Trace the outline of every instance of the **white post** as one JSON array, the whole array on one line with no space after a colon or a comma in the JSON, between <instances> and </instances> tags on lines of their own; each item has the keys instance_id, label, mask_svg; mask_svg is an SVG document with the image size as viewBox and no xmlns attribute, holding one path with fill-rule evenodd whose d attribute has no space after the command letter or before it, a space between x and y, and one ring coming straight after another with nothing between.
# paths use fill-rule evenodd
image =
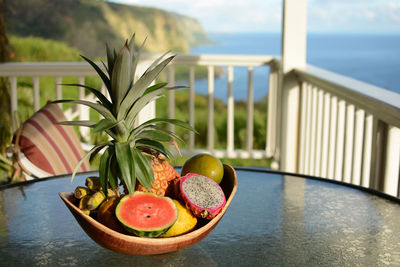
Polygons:
<instances>
[{"instance_id":1,"label":"white post","mask_svg":"<svg viewBox=\"0 0 400 267\"><path fill-rule=\"evenodd\" d=\"M308 84L305 82L302 83L301 94L301 112L300 119L301 123L300 130L300 138L299 155L298 172L304 174L305 174L305 165L306 145L307 136L306 133L307 129L306 127L308 123L307 119L307 104L308 92L307 90Z\"/></svg>"},{"instance_id":2,"label":"white post","mask_svg":"<svg viewBox=\"0 0 400 267\"><path fill-rule=\"evenodd\" d=\"M190 83L189 94L189 124L193 127L195 127L195 114L194 116L195 110L195 100L194 102L195 96L195 74L194 67L192 64L189 69L189 79ZM189 134L189 151L190 155L194 153L195 143L195 139L194 132L190 131Z\"/></svg>"},{"instance_id":3,"label":"white post","mask_svg":"<svg viewBox=\"0 0 400 267\"><path fill-rule=\"evenodd\" d=\"M175 93L173 90L169 90L168 93L168 118L173 119L175 119ZM174 66L170 65L167 69L168 69L168 86L171 87L175 86L175 73ZM173 124L170 124L169 126L169 130L173 132L175 128Z\"/></svg>"},{"instance_id":4,"label":"white post","mask_svg":"<svg viewBox=\"0 0 400 267\"><path fill-rule=\"evenodd\" d=\"M393 196L398 197L399 176L400 160L400 129L394 126L390 125L388 131L387 144L386 158L386 162L384 178L384 192L388 194Z\"/></svg>"},{"instance_id":5,"label":"white post","mask_svg":"<svg viewBox=\"0 0 400 267\"><path fill-rule=\"evenodd\" d=\"M320 89L318 89L317 96L317 119L316 130L316 134L315 138L316 138L315 160L313 174L317 176L321 176L321 173L320 173L322 161L321 162L322 150L322 146L323 126L322 128L323 122L323 108L324 104L323 91Z\"/></svg>"},{"instance_id":6,"label":"white post","mask_svg":"<svg viewBox=\"0 0 400 267\"><path fill-rule=\"evenodd\" d=\"M375 145L376 133L377 121L372 114L367 114L365 118L365 125L364 142L363 153L362 174L361 185L364 187L370 187L371 173L371 168L373 155L375 152L374 148L376 144Z\"/></svg>"},{"instance_id":7,"label":"white post","mask_svg":"<svg viewBox=\"0 0 400 267\"><path fill-rule=\"evenodd\" d=\"M39 78L40 77L36 76L34 77L33 78L33 104L34 110L35 112L39 110L40 108L40 93L39 82Z\"/></svg>"},{"instance_id":8,"label":"white post","mask_svg":"<svg viewBox=\"0 0 400 267\"><path fill-rule=\"evenodd\" d=\"M80 105L79 106L79 119L82 120L89 120L90 118L90 111L88 106ZM87 127L80 127L79 129L81 136L86 142L90 141L90 129ZM79 99L82 100L86 100L85 89L86 88L81 87L80 86L78 90ZM78 77L78 83L82 85L86 84L85 83L85 77L81 76L82 77Z\"/></svg>"},{"instance_id":9,"label":"white post","mask_svg":"<svg viewBox=\"0 0 400 267\"><path fill-rule=\"evenodd\" d=\"M330 179L334 179L335 161L335 150L336 146L337 130L337 126L338 108L337 99L336 95L331 97L330 112L329 140L328 159L328 166L327 177Z\"/></svg>"},{"instance_id":10,"label":"white post","mask_svg":"<svg viewBox=\"0 0 400 267\"><path fill-rule=\"evenodd\" d=\"M281 162L282 170L293 172L297 172L298 136L299 108L300 86L299 82L289 73L293 68L302 68L306 66L306 18L307 0L284 0L283 11L282 49L282 72L284 76L282 87L282 138L282 145Z\"/></svg>"},{"instance_id":11,"label":"white post","mask_svg":"<svg viewBox=\"0 0 400 267\"><path fill-rule=\"evenodd\" d=\"M321 153L322 153L321 157L320 176L323 177L327 178L328 170L329 140L330 128L329 130L330 124L330 109L331 97L329 93L324 93L324 104L323 125L322 130L323 128L322 139L322 149Z\"/></svg>"},{"instance_id":12,"label":"white post","mask_svg":"<svg viewBox=\"0 0 400 267\"><path fill-rule=\"evenodd\" d=\"M353 159L353 163L352 178L351 183L357 185L361 185L362 166L363 156L363 151L364 137L365 111L361 109L357 109L355 113L355 123L354 138ZM365 153L364 157L366 157L368 153Z\"/></svg>"},{"instance_id":13,"label":"white post","mask_svg":"<svg viewBox=\"0 0 400 267\"><path fill-rule=\"evenodd\" d=\"M18 104L17 85L17 77L13 76L11 77L9 77L10 85L10 93L11 109L12 131L15 132L20 125L17 125L17 118L14 117L18 114L16 114L18 110Z\"/></svg>"},{"instance_id":14,"label":"white post","mask_svg":"<svg viewBox=\"0 0 400 267\"><path fill-rule=\"evenodd\" d=\"M253 139L254 119L254 105L253 84L253 67L248 67L248 89L247 110L247 125L246 130L247 128L246 141L246 149L250 156L251 158L251 154L253 149Z\"/></svg>"},{"instance_id":15,"label":"white post","mask_svg":"<svg viewBox=\"0 0 400 267\"><path fill-rule=\"evenodd\" d=\"M279 169L280 147L279 148L280 140L280 114L281 116L280 107L280 103L281 95L279 89L281 82L281 71L274 61L270 66L269 82L268 97L267 127L266 138L266 145L265 152L267 157L272 158L271 164L271 168L276 170Z\"/></svg>"},{"instance_id":16,"label":"white post","mask_svg":"<svg viewBox=\"0 0 400 267\"><path fill-rule=\"evenodd\" d=\"M352 104L348 104L346 109L345 138L345 143L343 173L343 181L347 183L351 183L352 170L353 166L354 141L354 133L355 111L355 106Z\"/></svg>"},{"instance_id":17,"label":"white post","mask_svg":"<svg viewBox=\"0 0 400 267\"><path fill-rule=\"evenodd\" d=\"M276 143L278 124L278 111L277 113L278 105L278 97L279 75L279 70L276 66L276 63L270 66L268 97L268 110L267 123L266 146L266 153L267 157L272 157L276 156L277 141Z\"/></svg>"},{"instance_id":18,"label":"white post","mask_svg":"<svg viewBox=\"0 0 400 267\"><path fill-rule=\"evenodd\" d=\"M213 153L214 149L214 66L208 66L208 112L207 123L208 127L207 130L207 146L208 152Z\"/></svg>"},{"instance_id":19,"label":"white post","mask_svg":"<svg viewBox=\"0 0 400 267\"><path fill-rule=\"evenodd\" d=\"M345 129L346 104L344 100L340 99L338 101L337 125L336 132L336 143L335 158L334 179L340 181L342 181L343 177L343 166L344 156L343 158L344 152Z\"/></svg>"},{"instance_id":20,"label":"white post","mask_svg":"<svg viewBox=\"0 0 400 267\"><path fill-rule=\"evenodd\" d=\"M318 88L312 86L311 93L312 94L310 106L311 110L311 120L310 139L311 137L310 144L310 155L308 161L308 173L306 174L312 175L316 175L315 171L316 153L317 128L317 118L318 110L317 112L318 102Z\"/></svg>"},{"instance_id":21,"label":"white post","mask_svg":"<svg viewBox=\"0 0 400 267\"><path fill-rule=\"evenodd\" d=\"M228 157L232 157L234 150L234 107L233 86L233 78L234 74L232 66L228 66L228 92L227 113L227 153Z\"/></svg>"},{"instance_id":22,"label":"white post","mask_svg":"<svg viewBox=\"0 0 400 267\"><path fill-rule=\"evenodd\" d=\"M56 96L56 100L60 100L63 99L62 94L62 77L60 76L56 76L58 77L55 77ZM58 104L61 109L62 107L62 103L60 103Z\"/></svg>"}]
</instances>

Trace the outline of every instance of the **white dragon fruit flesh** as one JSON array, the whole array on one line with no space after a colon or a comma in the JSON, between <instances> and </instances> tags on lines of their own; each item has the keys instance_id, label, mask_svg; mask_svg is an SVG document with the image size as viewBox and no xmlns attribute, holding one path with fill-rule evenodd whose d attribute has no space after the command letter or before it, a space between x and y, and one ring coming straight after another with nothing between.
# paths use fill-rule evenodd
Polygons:
<instances>
[{"instance_id":1,"label":"white dragon fruit flesh","mask_svg":"<svg viewBox=\"0 0 400 267\"><path fill-rule=\"evenodd\" d=\"M224 193L221 187L212 179L208 177L198 174L190 173L180 178L179 185L181 197L184 201L188 209L190 209L196 217L209 219L213 218L220 213L222 209L225 205L226 201Z\"/></svg>"}]
</instances>

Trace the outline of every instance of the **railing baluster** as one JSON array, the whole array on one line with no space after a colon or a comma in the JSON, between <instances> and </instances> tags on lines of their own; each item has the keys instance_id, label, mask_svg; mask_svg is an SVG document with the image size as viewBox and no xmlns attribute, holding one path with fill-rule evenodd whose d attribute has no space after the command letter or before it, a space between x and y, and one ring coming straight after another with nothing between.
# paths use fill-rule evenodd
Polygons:
<instances>
[{"instance_id":1,"label":"railing baluster","mask_svg":"<svg viewBox=\"0 0 400 267\"><path fill-rule=\"evenodd\" d=\"M349 104L347 105L346 116L346 126L345 147L344 161L343 174L343 181L349 183L351 182L351 178L353 162L354 136L354 124L355 108L353 104Z\"/></svg>"},{"instance_id":2,"label":"railing baluster","mask_svg":"<svg viewBox=\"0 0 400 267\"><path fill-rule=\"evenodd\" d=\"M337 120L338 116L337 99L336 95L331 97L330 114L330 120L329 133L328 164L328 168L327 177L331 179L334 179L335 167L335 154L337 135Z\"/></svg>"},{"instance_id":3,"label":"railing baluster","mask_svg":"<svg viewBox=\"0 0 400 267\"><path fill-rule=\"evenodd\" d=\"M232 66L228 66L228 90L227 111L227 153L228 157L232 157L234 150L234 107L233 86L233 68Z\"/></svg>"},{"instance_id":4,"label":"railing baluster","mask_svg":"<svg viewBox=\"0 0 400 267\"><path fill-rule=\"evenodd\" d=\"M315 175L315 170L316 150L316 141L317 135L316 137L317 119L317 102L318 97L317 93L317 88L313 86L312 91L312 101L311 122L311 132L310 155L309 170L309 174L314 175Z\"/></svg>"},{"instance_id":5,"label":"railing baluster","mask_svg":"<svg viewBox=\"0 0 400 267\"><path fill-rule=\"evenodd\" d=\"M208 121L207 139L208 145L208 151L213 154L214 148L214 95L213 97L214 91L214 66L208 66Z\"/></svg>"},{"instance_id":6,"label":"railing baluster","mask_svg":"<svg viewBox=\"0 0 400 267\"><path fill-rule=\"evenodd\" d=\"M322 134L321 155L321 159L320 176L323 177L327 177L328 169L328 164L329 142L329 136L330 132L329 128L330 124L330 109L331 97L329 93L324 93L323 114L323 121Z\"/></svg>"},{"instance_id":7,"label":"railing baluster","mask_svg":"<svg viewBox=\"0 0 400 267\"><path fill-rule=\"evenodd\" d=\"M78 87L78 97L79 99L84 100L85 98L85 88L83 87ZM84 77L78 77L78 84L84 85L85 84L85 80ZM79 105L79 107L83 107L83 105Z\"/></svg>"},{"instance_id":8,"label":"railing baluster","mask_svg":"<svg viewBox=\"0 0 400 267\"><path fill-rule=\"evenodd\" d=\"M18 126L16 121L15 114L18 110L18 103L17 84L17 77L13 76L11 77L9 77L10 85L10 90L11 90L10 94L11 116L12 130L13 132L16 131Z\"/></svg>"},{"instance_id":9,"label":"railing baluster","mask_svg":"<svg viewBox=\"0 0 400 267\"><path fill-rule=\"evenodd\" d=\"M80 105L78 106L79 110L79 119L82 120L89 120L89 107L82 105ZM90 139L90 129L87 127L79 127L79 129L81 136L85 141L89 141ZM78 90L79 99L84 100L86 96L85 95L85 88L81 87L80 86ZM78 77L78 83L82 85L86 84L85 83L85 77Z\"/></svg>"},{"instance_id":10,"label":"railing baluster","mask_svg":"<svg viewBox=\"0 0 400 267\"><path fill-rule=\"evenodd\" d=\"M56 76L55 79L56 96L56 100L62 100L63 96L62 98L62 77L60 76ZM61 109L62 109L62 103L60 103L58 104Z\"/></svg>"},{"instance_id":11,"label":"railing baluster","mask_svg":"<svg viewBox=\"0 0 400 267\"><path fill-rule=\"evenodd\" d=\"M364 129L365 111L361 109L356 110L355 121L355 128L354 139L353 160L352 183L358 185L362 184L361 183L361 172L363 151L364 133Z\"/></svg>"},{"instance_id":12,"label":"railing baluster","mask_svg":"<svg viewBox=\"0 0 400 267\"><path fill-rule=\"evenodd\" d=\"M278 96L277 98L278 90L278 69L271 65L270 70L269 78L268 101L267 118L266 151L266 157L269 158L276 156L276 142L277 120L277 108Z\"/></svg>"},{"instance_id":13,"label":"railing baluster","mask_svg":"<svg viewBox=\"0 0 400 267\"><path fill-rule=\"evenodd\" d=\"M189 82L190 86L189 91L189 124L193 127L195 127L195 100L194 102L195 94L195 76L194 67L192 64L189 68ZM195 137L193 132L189 130L189 153L192 154L194 153Z\"/></svg>"},{"instance_id":14,"label":"railing baluster","mask_svg":"<svg viewBox=\"0 0 400 267\"><path fill-rule=\"evenodd\" d=\"M105 82L101 82L101 91L104 96L109 100L111 100L110 94L109 93L104 83Z\"/></svg>"},{"instance_id":15,"label":"railing baluster","mask_svg":"<svg viewBox=\"0 0 400 267\"><path fill-rule=\"evenodd\" d=\"M312 85L308 84L307 85L306 89L307 93L307 97L306 114L306 123L305 144L305 153L304 172L305 174L309 174L311 173L310 169L311 153L311 141L312 121L312 106L313 94Z\"/></svg>"},{"instance_id":16,"label":"railing baluster","mask_svg":"<svg viewBox=\"0 0 400 267\"><path fill-rule=\"evenodd\" d=\"M175 91L173 90L169 90L168 93L168 116L170 119L174 119L175 117ZM175 86L175 74L174 67L175 66L172 65L168 66L168 86L172 87ZM174 131L175 128L173 124L170 124L169 127L171 131Z\"/></svg>"},{"instance_id":17,"label":"railing baluster","mask_svg":"<svg viewBox=\"0 0 400 267\"><path fill-rule=\"evenodd\" d=\"M248 89L247 110L247 120L246 149L249 154L249 158L251 155L253 148L253 137L254 117L254 105L253 84L253 69L252 67L248 67Z\"/></svg>"},{"instance_id":18,"label":"railing baluster","mask_svg":"<svg viewBox=\"0 0 400 267\"><path fill-rule=\"evenodd\" d=\"M387 144L386 159L384 179L384 192L390 195L398 197L399 195L398 191L399 183L400 156L400 129L393 126L389 126L387 136Z\"/></svg>"},{"instance_id":19,"label":"railing baluster","mask_svg":"<svg viewBox=\"0 0 400 267\"><path fill-rule=\"evenodd\" d=\"M321 168L321 163L322 143L321 145L322 139L322 130L323 120L322 122L323 116L323 107L324 101L323 94L323 90L319 89L318 91L317 106L317 129L316 140L315 161L314 172L313 170L314 175L321 176L320 170Z\"/></svg>"},{"instance_id":20,"label":"railing baluster","mask_svg":"<svg viewBox=\"0 0 400 267\"><path fill-rule=\"evenodd\" d=\"M305 157L306 151L305 153L306 139L306 129L307 122L306 118L307 114L306 109L307 111L307 86L308 86L306 82L303 82L301 86L301 93L300 91L301 96L300 113L300 146L298 158L298 171L301 173L305 173Z\"/></svg>"},{"instance_id":21,"label":"railing baluster","mask_svg":"<svg viewBox=\"0 0 400 267\"><path fill-rule=\"evenodd\" d=\"M32 78L33 84L33 107L35 112L39 110L40 108L40 101L39 82L39 78L40 77L36 76Z\"/></svg>"},{"instance_id":22,"label":"railing baluster","mask_svg":"<svg viewBox=\"0 0 400 267\"><path fill-rule=\"evenodd\" d=\"M370 186L371 174L372 174L371 170L372 160L372 154L374 150L376 134L374 135L376 131L376 125L377 123L372 114L367 114L365 121L364 140L363 153L362 170L362 174L361 185L364 187L369 188Z\"/></svg>"},{"instance_id":23,"label":"railing baluster","mask_svg":"<svg viewBox=\"0 0 400 267\"><path fill-rule=\"evenodd\" d=\"M341 100L338 101L338 114L336 140L336 150L335 171L335 175L334 173L335 180L341 181L343 177L343 158L345 131L345 123L346 109L346 105L345 101L341 99Z\"/></svg>"},{"instance_id":24,"label":"railing baluster","mask_svg":"<svg viewBox=\"0 0 400 267\"><path fill-rule=\"evenodd\" d=\"M378 119L374 119L373 130L373 141L375 143L372 149L373 152L371 160L371 176L369 189L370 188L383 192L384 190L383 184L385 171L385 160L387 144L387 124L382 121Z\"/></svg>"}]
</instances>

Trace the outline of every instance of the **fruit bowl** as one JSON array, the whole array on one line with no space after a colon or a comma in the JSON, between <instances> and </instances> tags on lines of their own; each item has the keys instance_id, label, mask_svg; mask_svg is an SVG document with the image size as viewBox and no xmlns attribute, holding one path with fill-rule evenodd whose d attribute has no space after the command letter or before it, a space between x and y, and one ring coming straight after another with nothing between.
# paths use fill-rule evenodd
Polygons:
<instances>
[{"instance_id":1,"label":"fruit bowl","mask_svg":"<svg viewBox=\"0 0 400 267\"><path fill-rule=\"evenodd\" d=\"M224 164L224 176L220 185L224 192L227 200L225 205L221 212L217 216L200 227L188 233L179 236L163 238L148 238L128 235L117 232L105 226L91 217L83 213L73 202L73 193L67 192L60 192L59 195L82 228L90 238L100 245L108 249L121 253L138 255L155 254L159 254L166 253L185 248L194 244L200 241L210 233L214 229L225 213L229 206L237 190L237 178L235 170L231 166Z\"/></svg>"}]
</instances>

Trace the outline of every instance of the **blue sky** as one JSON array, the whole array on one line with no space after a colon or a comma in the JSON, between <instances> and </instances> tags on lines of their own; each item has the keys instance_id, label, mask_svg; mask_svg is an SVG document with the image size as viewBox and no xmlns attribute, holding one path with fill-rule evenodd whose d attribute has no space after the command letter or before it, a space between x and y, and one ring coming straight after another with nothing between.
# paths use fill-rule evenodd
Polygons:
<instances>
[{"instance_id":1,"label":"blue sky","mask_svg":"<svg viewBox=\"0 0 400 267\"><path fill-rule=\"evenodd\" d=\"M160 8L166 10L189 16L197 19L208 33L217 32L279 32L281 28L282 6L282 0L163 0L113 0L111 1L129 4ZM308 32L334 32L353 33L358 32L362 33L393 32L400 33L400 0L308 0L308 26Z\"/></svg>"}]
</instances>

